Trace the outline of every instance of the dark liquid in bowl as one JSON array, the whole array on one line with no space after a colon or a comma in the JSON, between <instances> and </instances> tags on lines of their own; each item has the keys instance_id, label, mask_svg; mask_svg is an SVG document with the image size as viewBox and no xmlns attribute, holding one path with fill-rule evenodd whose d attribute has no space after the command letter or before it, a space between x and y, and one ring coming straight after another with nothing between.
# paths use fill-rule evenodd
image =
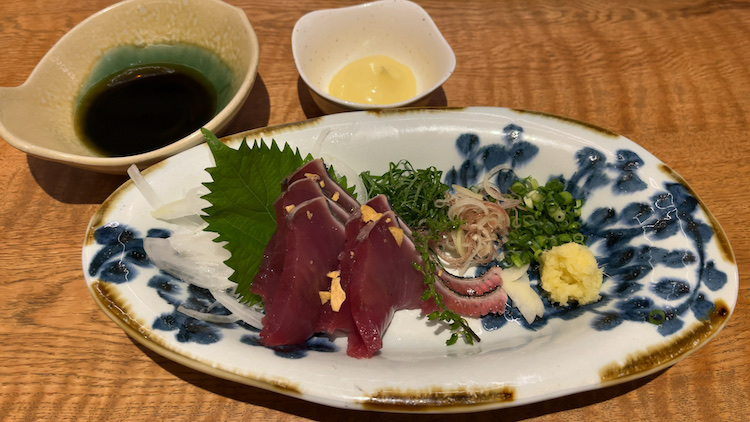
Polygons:
<instances>
[{"instance_id":1,"label":"dark liquid in bowl","mask_svg":"<svg viewBox=\"0 0 750 422\"><path fill-rule=\"evenodd\" d=\"M216 114L217 96L214 88L203 75L189 67L171 64L153 64L130 68L99 81L84 93L76 110L75 125L80 137L94 149L107 156L124 156L152 151L183 138L206 124Z\"/></svg>"}]
</instances>

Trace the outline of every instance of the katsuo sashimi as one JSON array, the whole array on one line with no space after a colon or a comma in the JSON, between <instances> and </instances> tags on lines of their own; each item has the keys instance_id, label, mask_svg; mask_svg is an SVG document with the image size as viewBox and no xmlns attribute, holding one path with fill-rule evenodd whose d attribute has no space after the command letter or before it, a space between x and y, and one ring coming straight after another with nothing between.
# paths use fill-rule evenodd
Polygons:
<instances>
[{"instance_id":1,"label":"katsuo sashimi","mask_svg":"<svg viewBox=\"0 0 750 422\"><path fill-rule=\"evenodd\" d=\"M510 300L529 324L542 317L545 309L537 290L533 290L527 271L531 261L539 257L525 252L504 256L503 245L514 230L527 230L516 223L522 213L529 212L540 197L560 197L561 188L548 192L532 179L518 181L534 188L524 195L503 194L490 178L500 170L490 169L479 187L446 186L442 181L442 173L433 168L414 170L408 162L391 163L389 172L381 176L348 174L365 185L365 199L359 202L346 180L317 158L303 157L287 145L282 151L274 141L270 147L261 142L249 148L244 140L238 150L231 149L205 130L206 137L217 165L207 170L214 180L190 192L186 199L162 206L136 168L129 171L133 180L155 209L154 217L183 225L188 235L173 234L171 239L149 239L143 244L148 256L159 268L187 282L206 289L238 319L260 329L260 343L269 347L299 344L319 334L347 337L347 355L357 358L372 358L383 346L383 337L398 310L418 310L429 320L445 324L451 334L449 345L462 338L468 343L480 340L466 319L502 313ZM580 216L580 202L565 208L566 219ZM476 277L463 277L468 268L485 268ZM200 312L189 312L191 317L200 318ZM525 223L535 218L524 216ZM233 229L241 224L245 230Z\"/></svg>"}]
</instances>

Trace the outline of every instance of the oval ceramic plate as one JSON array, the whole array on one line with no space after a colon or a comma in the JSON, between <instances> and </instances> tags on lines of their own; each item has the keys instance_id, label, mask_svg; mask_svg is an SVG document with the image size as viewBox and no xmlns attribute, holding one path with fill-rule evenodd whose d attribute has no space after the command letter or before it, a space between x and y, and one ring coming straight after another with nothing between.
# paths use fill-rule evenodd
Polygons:
<instances>
[{"instance_id":1,"label":"oval ceramic plate","mask_svg":"<svg viewBox=\"0 0 750 422\"><path fill-rule=\"evenodd\" d=\"M346 164L356 171L385 172L390 162L407 159L416 167L436 166L445 171L446 183L476 184L487 169L499 164L511 165L518 177L533 176L541 181L561 176L577 196L584 197L583 219L590 246L606 274L599 303L562 309L545 300L545 316L528 325L511 305L504 314L469 321L481 338L480 344L446 346L447 332L410 311L398 312L384 337L383 350L371 359L360 360L346 356L346 338L316 337L299 346L271 349L259 345L257 329L241 324L217 324L198 321L176 311L178 304L201 308L213 302L211 296L155 269L143 250L143 237L168 235L175 227L151 217L149 205L130 181L117 190L92 217L82 253L86 281L98 305L129 335L147 347L182 364L213 375L331 406L359 409L428 412L476 411L525 404L632 380L671 366L711 339L724 326L734 309L738 292L738 275L733 253L722 228L682 178L646 150L619 135L578 122L541 114L497 108L473 108L456 110L404 110L384 113L358 112L333 115L309 121L243 133L223 139L235 149L243 138L287 143L311 154ZM203 170L212 165L209 148L204 144L170 158L143 173L164 201L176 200L211 177ZM656 314L661 323L648 322ZM538 289L534 273L531 283Z\"/></svg>"}]
</instances>

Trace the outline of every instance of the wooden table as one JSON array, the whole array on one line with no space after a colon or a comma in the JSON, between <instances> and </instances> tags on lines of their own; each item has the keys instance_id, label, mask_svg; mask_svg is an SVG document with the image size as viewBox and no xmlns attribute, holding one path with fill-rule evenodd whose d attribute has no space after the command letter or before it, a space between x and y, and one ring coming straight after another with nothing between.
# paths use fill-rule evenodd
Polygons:
<instances>
[{"instance_id":1,"label":"wooden table","mask_svg":"<svg viewBox=\"0 0 750 422\"><path fill-rule=\"evenodd\" d=\"M736 310L725 329L707 345L666 371L636 382L539 403L479 414L428 418L432 420L588 420L627 421L740 420L750 414L750 281L750 202L747 189L750 172L750 9L748 2L696 1L460 1L420 0L456 52L457 68L434 105L461 106L502 106L535 110L567 116L615 131L644 146L689 181L726 230L741 271L740 296ZM136 344L100 311L87 291L80 263L81 245L87 224L96 207L126 178L87 172L29 157L1 142L0 158L0 420L346 420L412 420L413 416L346 411L305 402L205 375L170 361ZM261 42L259 77L245 106L227 133L300 120L319 114L300 85L291 54L290 37L294 22L308 11L358 3L354 1L231 0L246 10ZM0 4L0 87L22 84L43 55L69 29L113 0L3 0Z\"/></svg>"}]
</instances>

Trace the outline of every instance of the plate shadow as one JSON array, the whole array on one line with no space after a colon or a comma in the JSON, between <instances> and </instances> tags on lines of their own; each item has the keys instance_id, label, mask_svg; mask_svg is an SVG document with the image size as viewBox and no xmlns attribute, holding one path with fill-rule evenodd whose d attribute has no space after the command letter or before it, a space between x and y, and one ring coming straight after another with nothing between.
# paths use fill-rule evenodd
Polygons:
<instances>
[{"instance_id":1,"label":"plate shadow","mask_svg":"<svg viewBox=\"0 0 750 422\"><path fill-rule=\"evenodd\" d=\"M223 379L197 371L170 360L162 356L131 339L132 343L157 364L175 376L202 389L233 400L282 412L317 421L329 421L356 420L362 422L388 421L397 422L454 422L458 421L487 422L500 420L505 421L519 421L555 413L584 407L609 400L628 393L645 385L658 377L668 369L656 373L636 380L613 386L566 396L535 403L502 409L470 413L448 414L395 413L340 409L310 402L228 380Z\"/></svg>"}]
</instances>

